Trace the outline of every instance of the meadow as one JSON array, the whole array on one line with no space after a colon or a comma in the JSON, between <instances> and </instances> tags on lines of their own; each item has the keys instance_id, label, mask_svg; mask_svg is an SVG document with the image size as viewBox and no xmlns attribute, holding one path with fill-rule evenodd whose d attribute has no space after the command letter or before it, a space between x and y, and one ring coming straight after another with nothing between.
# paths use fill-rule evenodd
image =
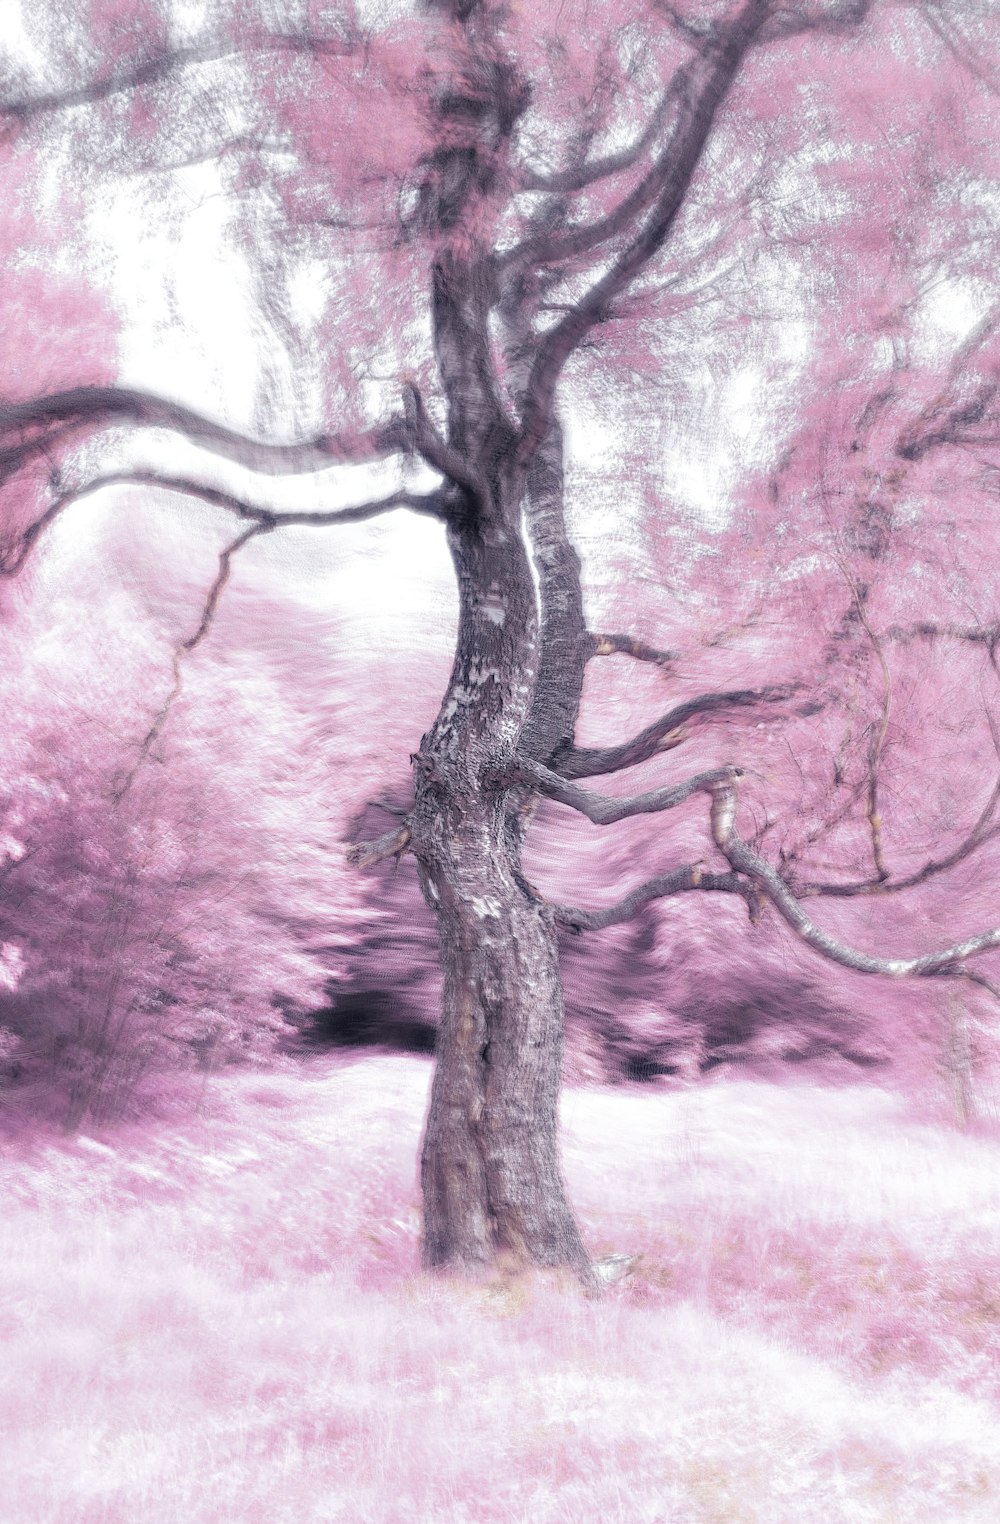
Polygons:
<instances>
[{"instance_id":1,"label":"meadow","mask_svg":"<svg viewBox=\"0 0 1000 1524\"><path fill-rule=\"evenodd\" d=\"M207 1086L196 1109L73 1139L6 1126L3 1177L0 1409L4 1439L3 1524L652 1524L994 1524L1000 1516L1000 1144L992 1124L966 1131L880 1087L720 1075L695 1086L568 1088L563 1103L565 1174L592 1252L629 1257L626 1272L595 1302L557 1281L504 1278L459 1288L420 1271L416 1157L431 1068L422 1057L315 1056L277 1071L222 1074Z\"/></svg>"}]
</instances>

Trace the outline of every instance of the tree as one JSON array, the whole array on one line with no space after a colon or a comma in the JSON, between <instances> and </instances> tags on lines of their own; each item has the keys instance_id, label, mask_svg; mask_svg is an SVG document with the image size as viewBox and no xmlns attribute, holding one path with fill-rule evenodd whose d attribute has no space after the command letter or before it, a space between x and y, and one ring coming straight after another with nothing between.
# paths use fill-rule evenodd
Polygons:
<instances>
[{"instance_id":1,"label":"tree","mask_svg":"<svg viewBox=\"0 0 1000 1524\"><path fill-rule=\"evenodd\" d=\"M808 895L864 898L922 884L971 859L993 838L996 795L945 857L895 878L887 858L882 801L892 718L888 660L872 607L889 549L921 538L899 504L918 493L918 463L993 441L992 325L952 352L944 388L933 355L908 355L901 333L921 334L928 277L980 281L996 239L991 8L853 0L653 0L634 18L610 0L522 7L497 0L435 0L371 17L359 7L247 6L177 41L158 5L91 2L76 39L48 35L48 80L14 79L4 98L9 165L28 180L38 141L70 120L88 159L134 176L211 159L230 194L260 323L280 339L320 413L344 426L304 426L293 444L259 437L291 414L278 372L249 430L115 377L113 356L42 387L22 360L2 412L6 576L13 578L67 507L102 490L142 487L213 505L242 524L222 552L197 638L211 625L234 559L252 539L408 510L444 526L461 598L453 668L436 719L413 753L413 796L403 820L352 853L357 867L412 853L439 931L445 985L436 1070L421 1159L426 1262L475 1269L501 1256L593 1276L559 1176L556 1127L563 1021L556 929L605 926L679 894L733 896L757 920L767 904L819 956L859 973L992 982L968 961L1000 946L994 928L905 959L860 951L807 916ZM728 522L708 548L660 544L649 559L672 561L689 590L688 622L706 626L720 601L760 655L760 605L795 611L810 630L769 651L764 679L691 692L625 742L579 745L580 701L591 662L612 655L672 672L666 641L587 627L578 556L566 527L566 400L585 390L691 447L696 409L756 351L757 376L771 380L768 447L742 465ZM701 801L703 848L599 911L555 904L526 878L521 855L538 801L555 801L600 826ZM745 838L740 793L754 801L753 753L629 795L599 795L582 782L645 766L739 715L797 728L799 766L811 772L852 703L855 723L833 743L836 804L768 856L769 815ZM260 478L377 463L385 466L389 489L326 512L279 508ZM803 880L804 855L841 831L848 855L866 840L872 867L855 880ZM956 161L971 166L952 193L976 205L978 249L920 238L925 213L940 235ZM616 481L663 518L664 463L633 446ZM780 374L765 345L792 309L813 356ZM189 444L184 466L128 458L129 440L168 431ZM837 317L846 298L878 341L877 365L860 364L858 334ZM954 638L995 655L993 604ZM301 293L326 257L324 311L303 322ZM939 133L922 102L935 69L950 111ZM926 617L895 634L897 644L951 635ZM100 325L112 291L79 304L74 275L68 301ZM803 536L795 589L789 579L788 531ZM873 715L865 679L877 668L885 682ZM716 371L700 386L690 373L697 353ZM907 201L899 177L916 165L923 175ZM772 546L750 571L747 537ZM209 455L242 471L214 475ZM921 397L921 367L940 390Z\"/></svg>"}]
</instances>

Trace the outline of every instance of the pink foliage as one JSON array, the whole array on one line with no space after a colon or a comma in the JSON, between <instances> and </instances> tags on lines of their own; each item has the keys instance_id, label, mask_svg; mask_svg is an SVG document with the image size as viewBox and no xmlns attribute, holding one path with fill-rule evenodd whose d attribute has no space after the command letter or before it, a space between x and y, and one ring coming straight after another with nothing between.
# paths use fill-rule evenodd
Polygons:
<instances>
[{"instance_id":1,"label":"pink foliage","mask_svg":"<svg viewBox=\"0 0 1000 1524\"><path fill-rule=\"evenodd\" d=\"M328 798L329 752L339 731L334 710L284 682L296 648L282 644L279 608L269 626L259 590L253 612L259 644L247 640L239 588L228 620L220 618L212 663L200 671L192 659L160 737L144 760L142 741L170 691L172 641L197 614L197 555L176 550L142 584L140 597L105 579L120 537L100 539L78 565L83 574L80 598L40 599L6 632L4 773L10 781L1 807L6 846L2 940L17 953L18 975L4 995L0 1024L20 1039L5 1059L8 1069L55 1089L52 1100L31 1100L76 1124L130 1110L153 1094L165 1070L215 1068L228 1061L263 1063L290 1034L288 1019L322 1005L326 985L339 977L359 917L340 839L345 824Z\"/></svg>"},{"instance_id":2,"label":"pink foliage","mask_svg":"<svg viewBox=\"0 0 1000 1524\"><path fill-rule=\"evenodd\" d=\"M3 402L18 402L38 393L111 379L115 373L117 316L113 294L105 288L97 271L87 267L82 223L86 206L73 186L62 185L55 203L42 183L44 167L33 154L15 146L7 151L4 165L5 213L0 242L0 288L5 316L0 348Z\"/></svg>"}]
</instances>

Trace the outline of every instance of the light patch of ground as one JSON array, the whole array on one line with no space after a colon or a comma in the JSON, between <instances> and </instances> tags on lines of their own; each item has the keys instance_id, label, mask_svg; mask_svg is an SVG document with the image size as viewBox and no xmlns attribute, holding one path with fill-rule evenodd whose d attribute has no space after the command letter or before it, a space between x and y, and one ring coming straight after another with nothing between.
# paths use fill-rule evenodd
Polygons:
<instances>
[{"instance_id":1,"label":"light patch of ground","mask_svg":"<svg viewBox=\"0 0 1000 1524\"><path fill-rule=\"evenodd\" d=\"M221 1079L191 1121L6 1149L1 1164L0 1416L5 1442L3 1521L38 1524L534 1524L997 1524L1000 1500L1000 1144L912 1120L901 1100L881 1090L724 1081L682 1092L572 1091L564 1099L566 1175L592 1250L637 1255L634 1273L595 1304L553 1285L457 1291L419 1273L415 1162L430 1070L421 1059L319 1060L298 1073Z\"/></svg>"}]
</instances>

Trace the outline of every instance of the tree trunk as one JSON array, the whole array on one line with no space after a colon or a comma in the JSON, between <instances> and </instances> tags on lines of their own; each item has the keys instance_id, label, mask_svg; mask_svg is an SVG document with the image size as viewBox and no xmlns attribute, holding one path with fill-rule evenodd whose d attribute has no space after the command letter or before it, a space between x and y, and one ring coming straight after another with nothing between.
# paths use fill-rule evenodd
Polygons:
<instances>
[{"instance_id":1,"label":"tree trunk","mask_svg":"<svg viewBox=\"0 0 1000 1524\"><path fill-rule=\"evenodd\" d=\"M538 665L538 636L534 587L524 542L507 515L449 532L461 593L456 661L439 717L416 757L412 842L425 895L437 917L445 982L436 1067L421 1159L426 1263L480 1270L500 1258L515 1265L566 1266L588 1281L589 1261L566 1199L559 1168L557 1134L563 1034L563 1007L555 927L551 914L526 883L519 867L517 819L526 799L500 777L530 714Z\"/></svg>"},{"instance_id":2,"label":"tree trunk","mask_svg":"<svg viewBox=\"0 0 1000 1524\"><path fill-rule=\"evenodd\" d=\"M559 1169L557 1134L562 1051L563 1006L554 926L546 908L527 897L505 860L503 835L490 827L488 803L468 823L450 857L449 876L465 885L462 898L446 892L436 902L445 979L435 1076L421 1159L426 1261L431 1265L487 1266L499 1256L517 1265L569 1266L582 1273L589 1263L566 1199Z\"/></svg>"}]
</instances>

